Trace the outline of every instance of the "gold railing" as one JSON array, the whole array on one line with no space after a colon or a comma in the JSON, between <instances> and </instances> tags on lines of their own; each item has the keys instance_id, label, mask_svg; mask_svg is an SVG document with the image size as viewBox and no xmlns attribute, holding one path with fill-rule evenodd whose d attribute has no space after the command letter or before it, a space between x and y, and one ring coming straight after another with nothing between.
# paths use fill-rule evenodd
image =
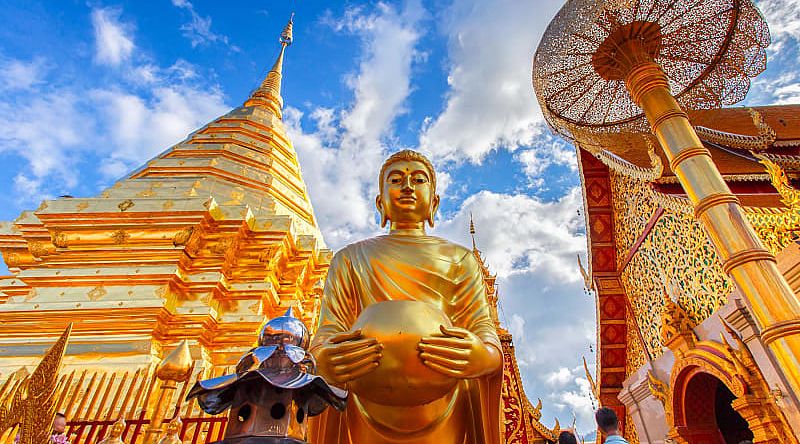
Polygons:
<instances>
[{"instance_id":1,"label":"gold railing","mask_svg":"<svg viewBox=\"0 0 800 444\"><path fill-rule=\"evenodd\" d=\"M121 439L127 444L144 443L145 433L151 422L156 402L159 398L160 382L156 376L156 366L152 365L133 371L121 372L78 370L59 375L56 398L56 409L67 417L67 433L72 444L93 444L105 437L114 423L123 418L127 424ZM225 414L213 416L202 411L195 402L183 403L187 392L196 381L226 373L230 369L220 368L207 372L202 369L193 369L192 375L187 382L180 383L167 401L169 406L163 424L179 416L183 423L179 436L184 442L203 443L221 440L227 420ZM0 374L0 405L4 405L3 401L11 399L16 391L30 376L22 370L5 377ZM0 435L0 444L14 444L16 433L13 429Z\"/></svg>"}]
</instances>

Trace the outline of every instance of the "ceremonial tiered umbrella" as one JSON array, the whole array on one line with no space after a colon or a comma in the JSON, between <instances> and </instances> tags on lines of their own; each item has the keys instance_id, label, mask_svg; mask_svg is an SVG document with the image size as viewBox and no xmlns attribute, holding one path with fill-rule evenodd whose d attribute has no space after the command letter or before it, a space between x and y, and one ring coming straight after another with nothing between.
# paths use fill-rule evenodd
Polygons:
<instances>
[{"instance_id":1,"label":"ceremonial tiered umbrella","mask_svg":"<svg viewBox=\"0 0 800 444\"><path fill-rule=\"evenodd\" d=\"M800 392L800 303L777 267L775 257L765 248L747 220L737 199L728 188L681 106L691 109L719 107L736 103L745 97L751 78L765 70L769 32L764 19L750 0L568 0L547 28L534 58L533 83L547 122L558 133L580 145L615 150L615 140L608 135L642 133L652 130L664 150L672 169L695 207L695 216L703 225L721 257L723 267L740 289L762 329L761 338L775 354L795 394Z\"/></svg>"}]
</instances>

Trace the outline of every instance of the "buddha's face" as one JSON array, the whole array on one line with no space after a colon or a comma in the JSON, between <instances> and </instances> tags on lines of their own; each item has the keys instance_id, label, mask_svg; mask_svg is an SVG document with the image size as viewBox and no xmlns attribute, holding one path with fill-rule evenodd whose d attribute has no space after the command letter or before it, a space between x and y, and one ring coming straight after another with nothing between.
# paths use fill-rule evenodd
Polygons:
<instances>
[{"instance_id":1,"label":"buddha's face","mask_svg":"<svg viewBox=\"0 0 800 444\"><path fill-rule=\"evenodd\" d=\"M435 194L431 179L431 173L422 162L410 160L398 160L389 165L381 179L381 193L376 200L376 205L385 218L400 227L408 227L429 221L432 225L433 216L439 203L439 196Z\"/></svg>"}]
</instances>

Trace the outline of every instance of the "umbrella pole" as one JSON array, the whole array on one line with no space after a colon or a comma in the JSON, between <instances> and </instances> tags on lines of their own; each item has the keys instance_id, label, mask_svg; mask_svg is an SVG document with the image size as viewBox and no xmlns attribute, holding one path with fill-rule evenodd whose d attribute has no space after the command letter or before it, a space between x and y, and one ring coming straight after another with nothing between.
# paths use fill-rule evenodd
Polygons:
<instances>
[{"instance_id":1,"label":"umbrella pole","mask_svg":"<svg viewBox=\"0 0 800 444\"><path fill-rule=\"evenodd\" d=\"M721 258L723 269L735 283L745 298L761 330L761 338L775 356L794 394L800 394L800 302L778 269L775 257L763 244L746 218L737 197L733 195L712 160L709 150L704 147L685 113L670 92L668 80L660 66L651 60L632 67L625 77L625 83L634 100L644 111L656 136L669 159L670 166L693 204L695 217L703 226Z\"/></svg>"}]
</instances>

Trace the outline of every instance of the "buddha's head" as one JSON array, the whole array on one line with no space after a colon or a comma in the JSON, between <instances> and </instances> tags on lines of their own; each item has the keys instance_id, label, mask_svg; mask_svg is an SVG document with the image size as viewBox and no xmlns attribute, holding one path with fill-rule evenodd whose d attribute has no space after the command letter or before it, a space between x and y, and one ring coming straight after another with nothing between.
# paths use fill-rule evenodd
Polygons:
<instances>
[{"instance_id":1,"label":"buddha's head","mask_svg":"<svg viewBox=\"0 0 800 444\"><path fill-rule=\"evenodd\" d=\"M183 424L179 416L174 419L168 423L166 431L166 436L171 436L179 434Z\"/></svg>"},{"instance_id":2,"label":"buddha's head","mask_svg":"<svg viewBox=\"0 0 800 444\"><path fill-rule=\"evenodd\" d=\"M436 193L436 180L434 168L430 160L420 153L410 150L402 150L388 157L381 168L379 179L379 193L376 199L376 205L381 217L381 226L385 227L390 220L392 229L424 228L425 221L433 228L434 224L434 217L439 205L440 198Z\"/></svg>"},{"instance_id":3,"label":"buddha's head","mask_svg":"<svg viewBox=\"0 0 800 444\"><path fill-rule=\"evenodd\" d=\"M126 427L126 422L121 418L115 422L112 426L109 435L113 439L120 439Z\"/></svg>"}]
</instances>

